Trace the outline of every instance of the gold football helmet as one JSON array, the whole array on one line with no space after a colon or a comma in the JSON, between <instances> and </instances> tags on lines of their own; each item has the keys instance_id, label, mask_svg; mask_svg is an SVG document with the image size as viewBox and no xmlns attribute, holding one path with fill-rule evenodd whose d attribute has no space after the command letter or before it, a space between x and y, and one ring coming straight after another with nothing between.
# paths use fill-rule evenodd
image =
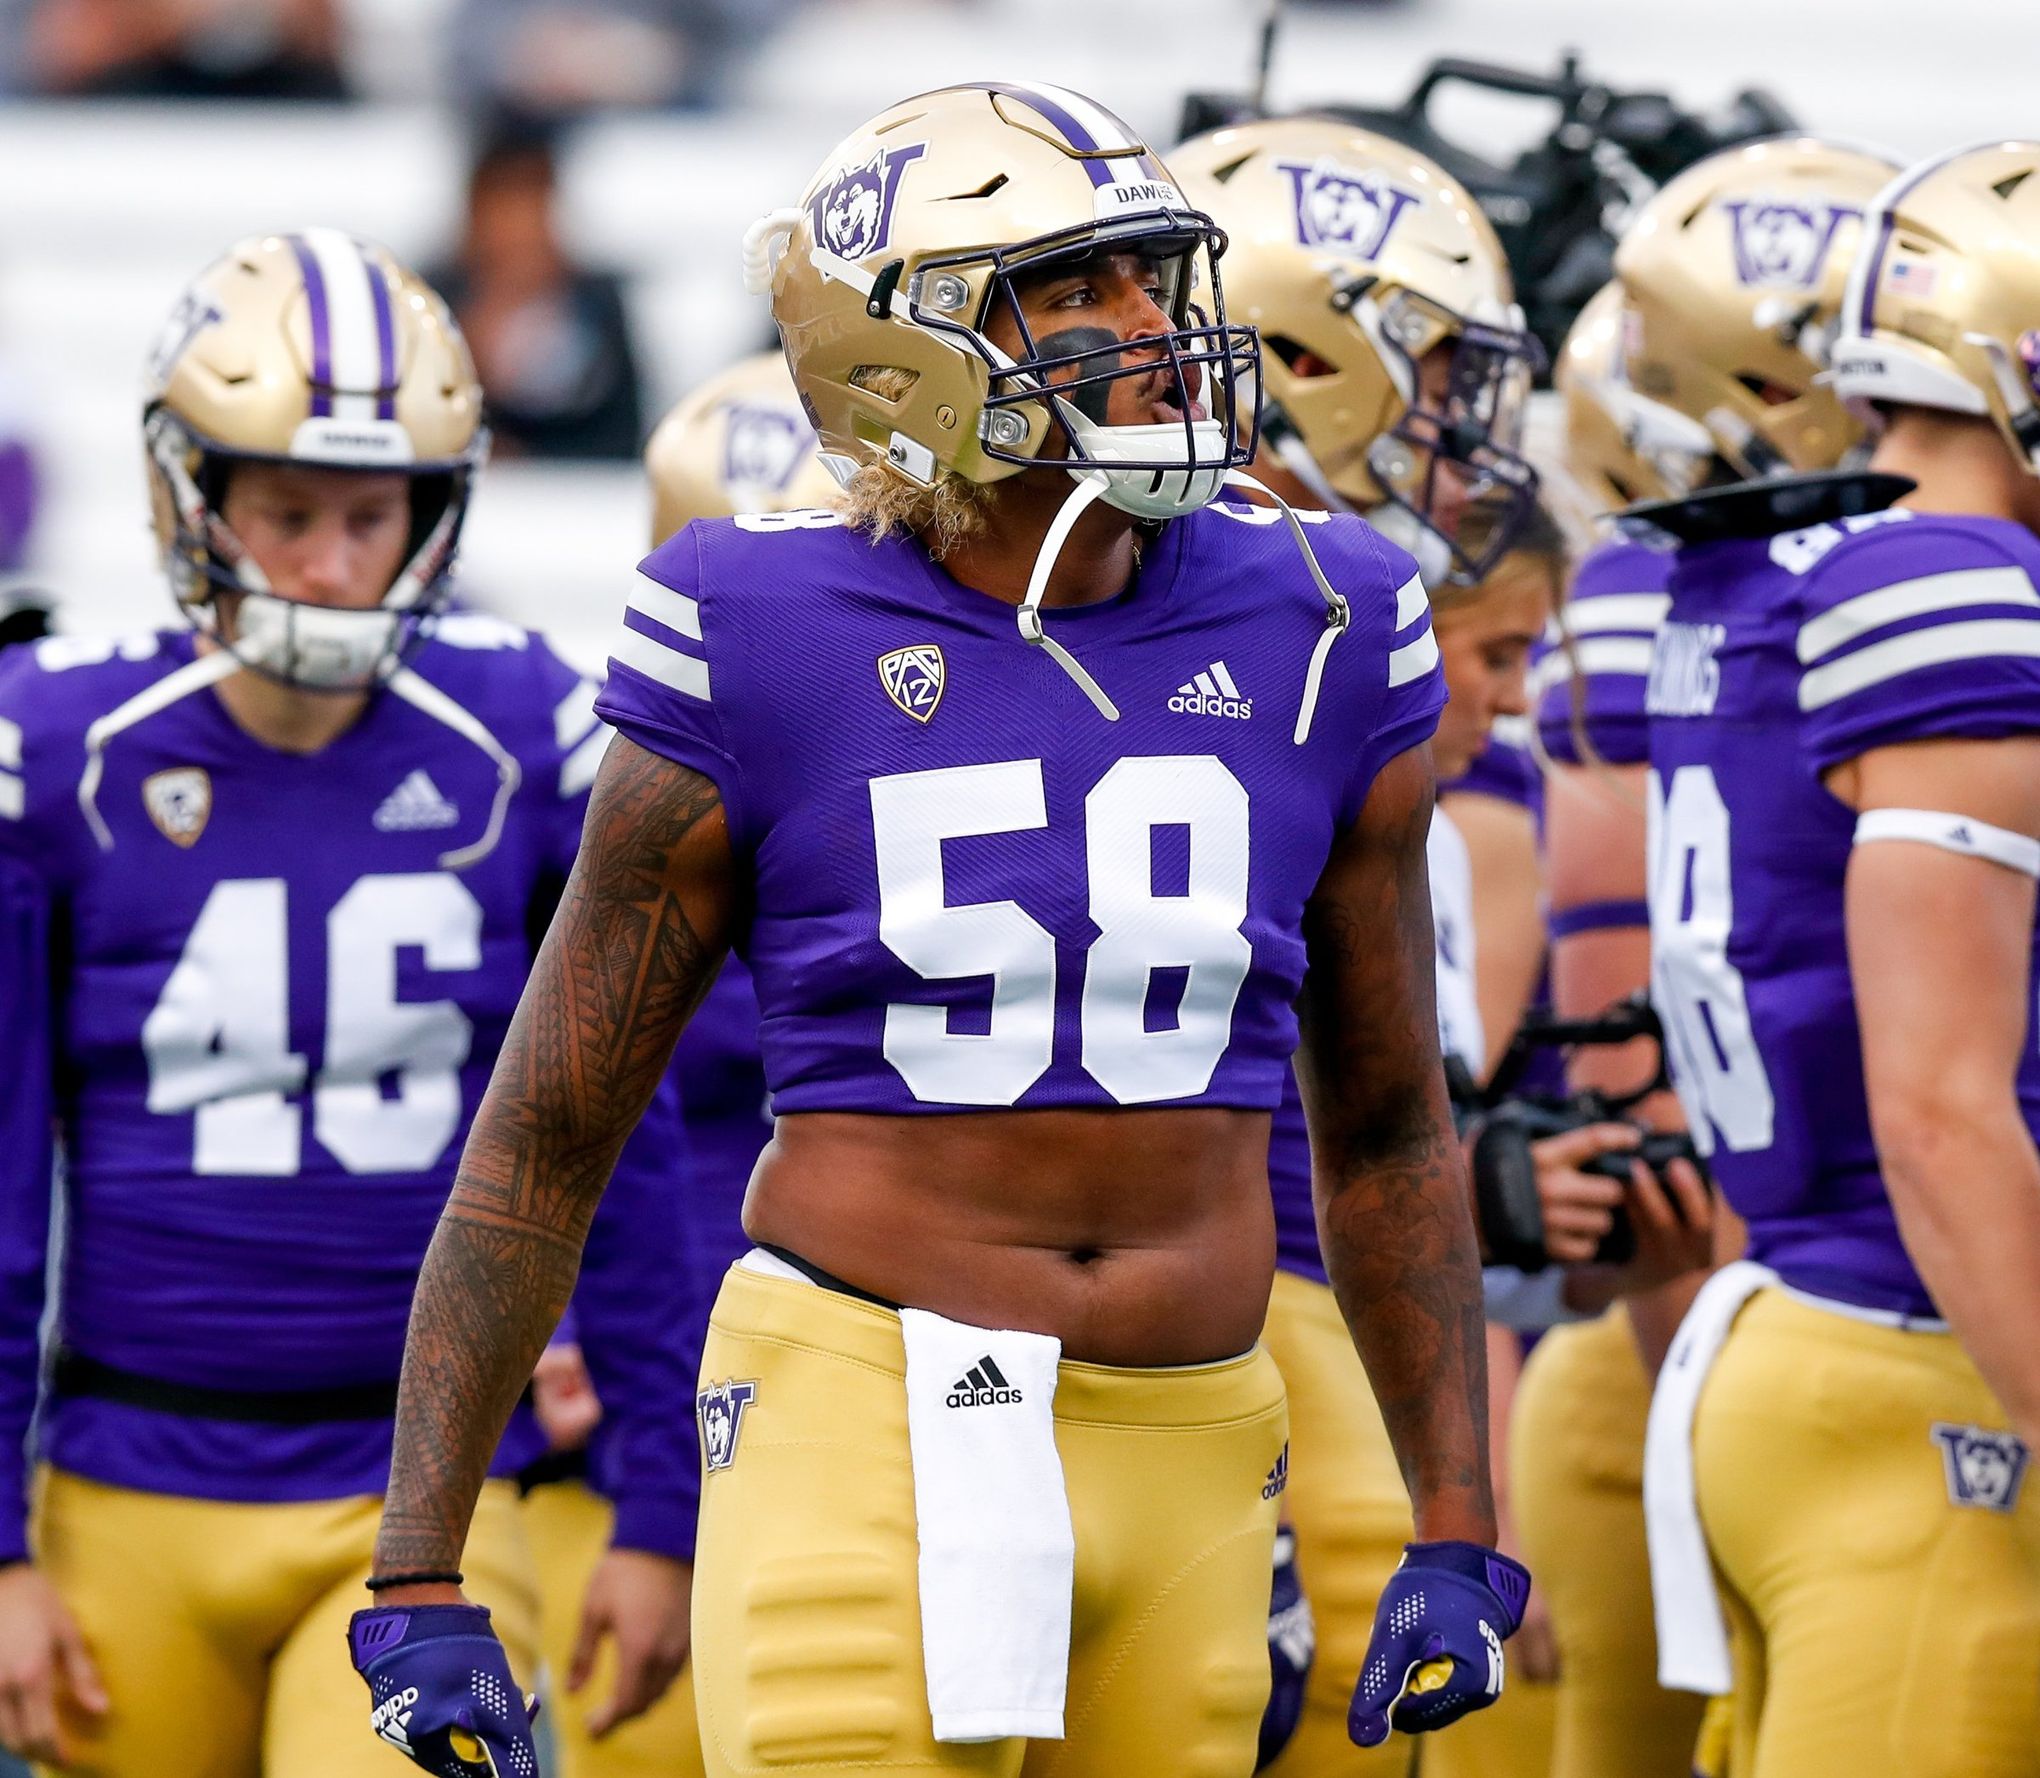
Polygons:
<instances>
[{"instance_id":1,"label":"gold football helmet","mask_svg":"<svg viewBox=\"0 0 2040 1778\"><path fill-rule=\"evenodd\" d=\"M1253 386L1254 336L1227 324L1215 264L1225 241L1212 221L1190 209L1167 169L1127 125L1094 102L1060 88L995 82L941 89L892 106L835 148L796 207L763 217L745 236L746 283L769 293L793 377L827 452L851 470L873 462L920 488L947 473L983 485L1053 460L1122 509L1151 520L1177 516L1211 500L1227 472L1251 460L1255 427L1239 400ZM1017 360L987 337L987 319L1003 304L1020 319L1012 281L1049 265L1131 246L1153 257L1171 330L1138 347L1076 327L1037 343L1021 319ZM1120 427L1104 423L1108 384L1161 371L1173 375L1179 420Z\"/></svg>"},{"instance_id":2,"label":"gold football helmet","mask_svg":"<svg viewBox=\"0 0 2040 1778\"><path fill-rule=\"evenodd\" d=\"M685 397L657 426L646 449L646 467L653 493L653 545L658 545L694 519L829 506L836 497L836 483L820 462L818 441L801 405L782 354L774 351L745 358Z\"/></svg>"},{"instance_id":3,"label":"gold football helmet","mask_svg":"<svg viewBox=\"0 0 2040 1778\"><path fill-rule=\"evenodd\" d=\"M1639 501L1667 498L1671 491L1650 463L1630 448L1622 365L1626 317L1622 285L1612 280L1592 297L1577 316L1560 349L1553 379L1564 405L1564 465L1597 516L1615 512Z\"/></svg>"},{"instance_id":4,"label":"gold football helmet","mask_svg":"<svg viewBox=\"0 0 2040 1778\"><path fill-rule=\"evenodd\" d=\"M1834 468L1862 434L1823 379L1839 321L1844 285L1863 240L1865 207L1896 170L1893 162L1868 151L1798 135L1771 139L1712 155L1673 179L1642 208L1618 245L1614 265L1627 302L1621 377L1604 385L1632 451L1650 466L1666 497L1689 493L1710 479L1746 479Z\"/></svg>"},{"instance_id":5,"label":"gold football helmet","mask_svg":"<svg viewBox=\"0 0 2040 1778\"><path fill-rule=\"evenodd\" d=\"M1268 405L1264 436L1281 461L1328 504L1366 509L1398 508L1451 549L1456 578L1477 579L1507 548L1535 499L1536 476L1516 447L1538 350L1516 305L1504 250L1470 194L1431 160L1388 138L1325 119L1280 118L1222 128L1181 145L1170 154L1191 201L1209 212L1228 234L1227 280L1234 314L1259 328ZM1466 484L1483 524L1440 522L1438 472L1446 466ZM1452 349L1443 398L1425 395L1420 361L1441 345Z\"/></svg>"},{"instance_id":6,"label":"gold football helmet","mask_svg":"<svg viewBox=\"0 0 2040 1778\"><path fill-rule=\"evenodd\" d=\"M1849 284L1833 365L1836 391L1851 403L1890 403L1943 409L1991 419L2026 472L2040 474L2040 176L2040 141L2003 141L1950 153L1909 170L1882 190L1868 207L1868 242Z\"/></svg>"},{"instance_id":7,"label":"gold football helmet","mask_svg":"<svg viewBox=\"0 0 2040 1778\"><path fill-rule=\"evenodd\" d=\"M486 451L481 392L466 345L442 300L384 249L327 228L241 241L186 288L166 324L149 363L143 421L156 533L175 594L194 625L219 639L242 664L305 688L357 689L387 680L442 595L468 502L471 480ZM314 467L401 472L412 481L412 551L377 611L346 611L274 596L256 563L219 515L227 474L235 461L288 462ZM221 625L221 598L231 600L232 622Z\"/></svg>"}]
</instances>

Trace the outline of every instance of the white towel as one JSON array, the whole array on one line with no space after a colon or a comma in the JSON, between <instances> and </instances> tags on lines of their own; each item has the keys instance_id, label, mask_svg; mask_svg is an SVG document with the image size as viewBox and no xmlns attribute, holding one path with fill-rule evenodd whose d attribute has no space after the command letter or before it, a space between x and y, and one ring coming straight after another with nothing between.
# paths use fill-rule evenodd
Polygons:
<instances>
[{"instance_id":1,"label":"white towel","mask_svg":"<svg viewBox=\"0 0 2040 1778\"><path fill-rule=\"evenodd\" d=\"M974 1742L1014 1737L1061 1739L1069 1663L1075 1542L1052 1416L1061 1344L1054 1337L973 1327L907 1308L900 1313L906 1356L906 1390L919 1545L919 1585L927 1692L937 1742Z\"/></svg>"},{"instance_id":2,"label":"white towel","mask_svg":"<svg viewBox=\"0 0 2040 1778\"><path fill-rule=\"evenodd\" d=\"M1718 1695L1730 1692L1732 1679L1728 1637L1696 1495L1692 1438L1700 1391L1737 1315L1751 1294L1778 1282L1771 1269L1747 1260L1731 1263L1708 1280L1685 1316L1658 1377L1649 1413L1644 1466L1644 1498L1661 1684L1668 1688Z\"/></svg>"}]
</instances>

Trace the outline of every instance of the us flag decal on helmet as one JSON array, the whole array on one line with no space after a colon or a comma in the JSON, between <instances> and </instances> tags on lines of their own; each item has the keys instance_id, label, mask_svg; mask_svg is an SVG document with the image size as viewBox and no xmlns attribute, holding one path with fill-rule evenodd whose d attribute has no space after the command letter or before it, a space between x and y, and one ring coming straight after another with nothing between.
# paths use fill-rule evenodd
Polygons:
<instances>
[{"instance_id":1,"label":"us flag decal on helmet","mask_svg":"<svg viewBox=\"0 0 2040 1778\"><path fill-rule=\"evenodd\" d=\"M945 662L940 646L929 644L898 648L881 657L877 664L881 685L892 702L909 717L924 724L932 718L945 690Z\"/></svg>"}]
</instances>

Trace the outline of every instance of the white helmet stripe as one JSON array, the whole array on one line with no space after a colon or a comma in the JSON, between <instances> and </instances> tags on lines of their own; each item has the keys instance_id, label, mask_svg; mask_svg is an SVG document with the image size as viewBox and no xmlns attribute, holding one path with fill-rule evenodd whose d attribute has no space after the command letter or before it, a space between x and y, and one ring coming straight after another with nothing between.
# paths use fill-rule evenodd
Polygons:
<instances>
[{"instance_id":1,"label":"white helmet stripe","mask_svg":"<svg viewBox=\"0 0 2040 1778\"><path fill-rule=\"evenodd\" d=\"M1043 82L1014 82L1003 89L1030 103L1037 97L1056 109L1068 114L1089 137L1090 142L1072 141L1077 148L1108 152L1133 150L1143 145L1126 124L1092 99L1060 86ZM1043 115L1054 118L1054 111L1044 109Z\"/></svg>"},{"instance_id":2,"label":"white helmet stripe","mask_svg":"<svg viewBox=\"0 0 2040 1778\"><path fill-rule=\"evenodd\" d=\"M301 236L317 267L324 287L330 358L329 376L333 392L333 418L357 423L378 419L378 393L394 381L393 366L386 366L374 284L379 278L354 238L332 228L309 228Z\"/></svg>"}]
</instances>

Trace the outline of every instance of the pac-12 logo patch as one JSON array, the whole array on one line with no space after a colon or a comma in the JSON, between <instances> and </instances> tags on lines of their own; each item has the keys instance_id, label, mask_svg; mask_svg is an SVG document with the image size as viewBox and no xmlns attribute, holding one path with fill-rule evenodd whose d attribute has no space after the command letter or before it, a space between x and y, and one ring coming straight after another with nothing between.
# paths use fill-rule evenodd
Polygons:
<instances>
[{"instance_id":1,"label":"pac-12 logo patch","mask_svg":"<svg viewBox=\"0 0 2040 1778\"><path fill-rule=\"evenodd\" d=\"M817 245L848 260L859 260L886 247L902 174L908 165L925 154L926 144L915 143L876 152L864 163L840 171L808 201L812 233Z\"/></svg>"},{"instance_id":2,"label":"pac-12 logo patch","mask_svg":"<svg viewBox=\"0 0 2040 1778\"><path fill-rule=\"evenodd\" d=\"M1723 202L1729 219L1736 278L1742 286L1811 290L1819 283L1836 237L1845 221L1860 220L1861 211L1852 206L1829 202L1755 197Z\"/></svg>"},{"instance_id":3,"label":"pac-12 logo patch","mask_svg":"<svg viewBox=\"0 0 2040 1778\"><path fill-rule=\"evenodd\" d=\"M924 724L929 721L940 703L945 686L945 663L940 645L924 644L895 649L880 658L877 665L882 687L891 701L907 715Z\"/></svg>"},{"instance_id":4,"label":"pac-12 logo patch","mask_svg":"<svg viewBox=\"0 0 2040 1778\"><path fill-rule=\"evenodd\" d=\"M1347 169L1326 157L1313 163L1279 162L1277 166L1291 178L1297 239L1304 245L1329 247L1362 259L1375 258L1384 250L1405 212L1422 201L1419 194L1396 187L1376 172Z\"/></svg>"},{"instance_id":5,"label":"pac-12 logo patch","mask_svg":"<svg viewBox=\"0 0 2040 1778\"><path fill-rule=\"evenodd\" d=\"M144 780L141 789L145 808L158 830L180 848L189 849L199 840L207 824L212 806L212 789L208 772L204 768L188 767L158 771Z\"/></svg>"},{"instance_id":6,"label":"pac-12 logo patch","mask_svg":"<svg viewBox=\"0 0 2040 1778\"><path fill-rule=\"evenodd\" d=\"M2027 1444L2013 1433L1987 1430L1975 1426L1935 1423L1930 1430L1941 1451L1950 1503L2009 1514L2016 1505L2029 1455Z\"/></svg>"},{"instance_id":7,"label":"pac-12 logo patch","mask_svg":"<svg viewBox=\"0 0 2040 1778\"><path fill-rule=\"evenodd\" d=\"M710 1472L730 1468L734 1461L744 1415L757 1396L757 1384L753 1381L728 1381L703 1388L697 1393L697 1415L701 1446L706 1468Z\"/></svg>"}]
</instances>

